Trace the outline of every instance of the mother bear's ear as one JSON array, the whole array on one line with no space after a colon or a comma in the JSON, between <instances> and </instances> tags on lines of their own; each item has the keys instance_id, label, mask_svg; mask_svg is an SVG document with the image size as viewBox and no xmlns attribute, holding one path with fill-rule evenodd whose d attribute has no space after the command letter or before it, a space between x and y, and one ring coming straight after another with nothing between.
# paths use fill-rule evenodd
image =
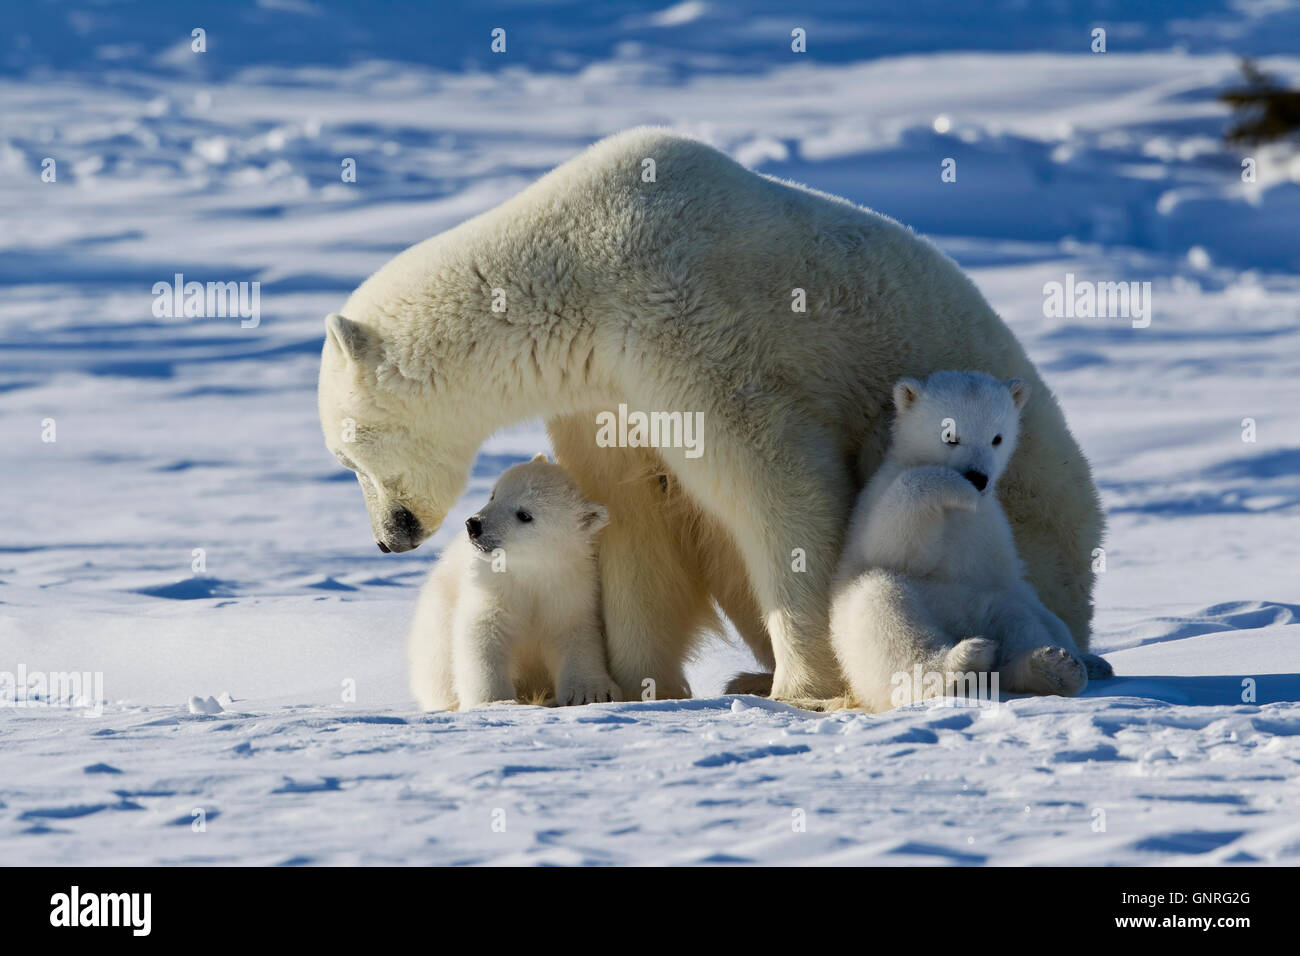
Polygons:
<instances>
[{"instance_id":1,"label":"mother bear's ear","mask_svg":"<svg viewBox=\"0 0 1300 956\"><path fill-rule=\"evenodd\" d=\"M372 357L379 340L374 331L367 327L336 313L331 313L325 318L327 342L332 343L351 362L361 363Z\"/></svg>"}]
</instances>

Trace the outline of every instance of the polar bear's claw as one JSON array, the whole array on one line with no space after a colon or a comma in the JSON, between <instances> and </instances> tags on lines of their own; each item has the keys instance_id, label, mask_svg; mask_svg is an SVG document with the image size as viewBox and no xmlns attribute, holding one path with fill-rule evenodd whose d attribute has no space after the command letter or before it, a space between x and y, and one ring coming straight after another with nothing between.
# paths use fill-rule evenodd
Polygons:
<instances>
[{"instance_id":1,"label":"polar bear's claw","mask_svg":"<svg viewBox=\"0 0 1300 956\"><path fill-rule=\"evenodd\" d=\"M606 679L597 678L592 680L576 681L557 688L556 703L560 706L573 706L605 702L618 701L622 698L618 685Z\"/></svg>"}]
</instances>

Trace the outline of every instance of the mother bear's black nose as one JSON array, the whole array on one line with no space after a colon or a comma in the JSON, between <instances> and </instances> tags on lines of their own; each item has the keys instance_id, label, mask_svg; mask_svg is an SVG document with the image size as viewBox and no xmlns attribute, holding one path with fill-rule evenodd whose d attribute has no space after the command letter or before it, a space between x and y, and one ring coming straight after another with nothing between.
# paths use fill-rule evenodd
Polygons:
<instances>
[{"instance_id":1,"label":"mother bear's black nose","mask_svg":"<svg viewBox=\"0 0 1300 956\"><path fill-rule=\"evenodd\" d=\"M476 516L471 516L466 522L467 532L472 539L476 539L482 535L482 524L480 519Z\"/></svg>"},{"instance_id":2,"label":"mother bear's black nose","mask_svg":"<svg viewBox=\"0 0 1300 956\"><path fill-rule=\"evenodd\" d=\"M413 538L418 536L420 531L420 523L414 514L408 508L402 507L393 512L392 520L395 530L404 535Z\"/></svg>"},{"instance_id":3,"label":"mother bear's black nose","mask_svg":"<svg viewBox=\"0 0 1300 956\"><path fill-rule=\"evenodd\" d=\"M984 473L974 470L968 470L963 475L977 490L982 491L985 489L988 483L988 477Z\"/></svg>"}]
</instances>

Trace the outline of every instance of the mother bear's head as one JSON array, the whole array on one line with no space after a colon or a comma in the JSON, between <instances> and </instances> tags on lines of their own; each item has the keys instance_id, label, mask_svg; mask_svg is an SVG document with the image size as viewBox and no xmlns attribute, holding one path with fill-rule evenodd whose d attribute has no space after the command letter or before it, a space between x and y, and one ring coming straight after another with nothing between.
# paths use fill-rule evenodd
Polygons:
<instances>
[{"instance_id":1,"label":"mother bear's head","mask_svg":"<svg viewBox=\"0 0 1300 956\"><path fill-rule=\"evenodd\" d=\"M463 412L453 407L455 391L443 401L430 400L436 388L430 377L403 367L396 350L372 327L334 313L327 318L318 392L320 418L327 446L343 466L355 472L363 492L374 538L382 552L404 552L415 548L440 526L447 512L464 490L479 442L469 437L475 429L443 425L433 419L435 407L442 423ZM467 408L462 415L474 417Z\"/></svg>"}]
</instances>

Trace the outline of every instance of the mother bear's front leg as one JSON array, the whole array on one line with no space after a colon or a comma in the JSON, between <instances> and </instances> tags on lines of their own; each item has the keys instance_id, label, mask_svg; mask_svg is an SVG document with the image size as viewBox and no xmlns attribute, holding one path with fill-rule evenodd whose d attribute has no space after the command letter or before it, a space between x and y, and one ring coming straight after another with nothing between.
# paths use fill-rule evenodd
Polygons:
<instances>
[{"instance_id":1,"label":"mother bear's front leg","mask_svg":"<svg viewBox=\"0 0 1300 956\"><path fill-rule=\"evenodd\" d=\"M705 452L695 459L665 455L701 508L731 532L754 595L764 617L775 662L772 697L788 699L831 698L844 694L844 680L829 639L830 587L837 566L854 490L848 466L833 453L833 441L823 440L815 426L789 422L775 434L749 435L743 430L726 428L727 417L718 416L708 434Z\"/></svg>"}]
</instances>

